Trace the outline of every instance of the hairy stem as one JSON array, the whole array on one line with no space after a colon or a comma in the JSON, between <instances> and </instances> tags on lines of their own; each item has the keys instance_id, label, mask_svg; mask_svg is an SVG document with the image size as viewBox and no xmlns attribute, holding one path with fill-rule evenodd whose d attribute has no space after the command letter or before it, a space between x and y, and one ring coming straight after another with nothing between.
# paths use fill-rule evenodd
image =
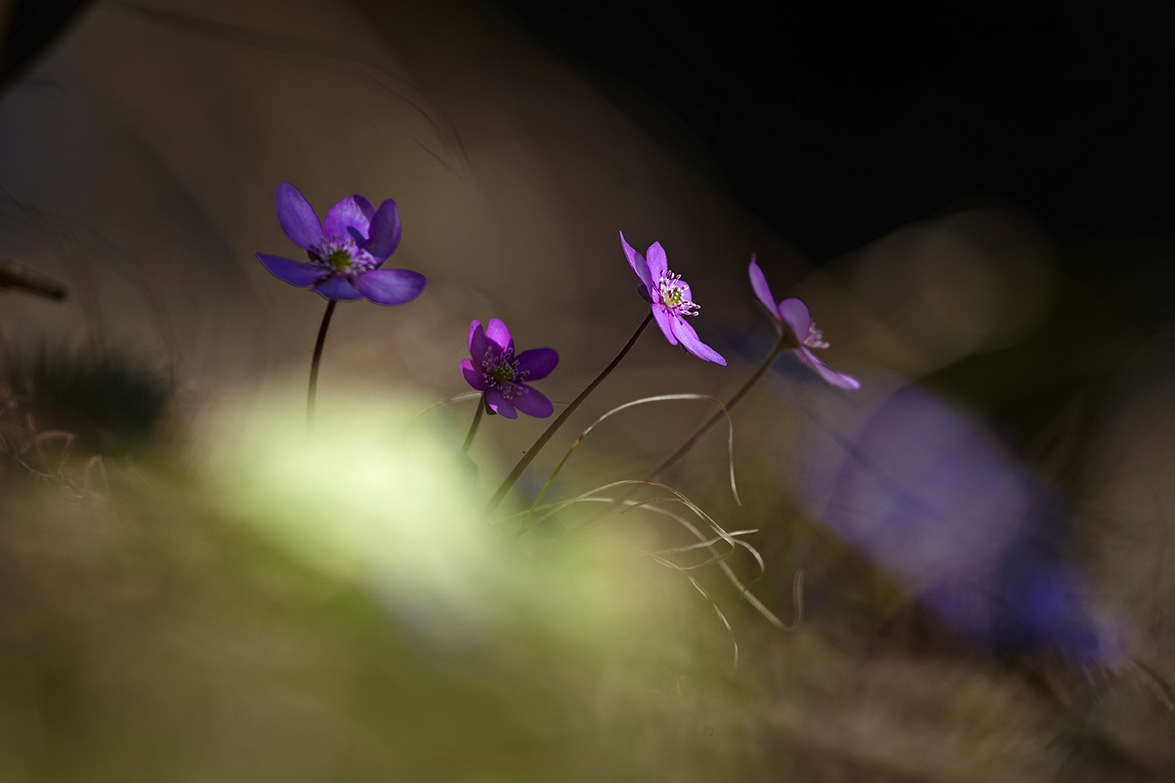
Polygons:
<instances>
[{"instance_id":1,"label":"hairy stem","mask_svg":"<svg viewBox=\"0 0 1175 783\"><path fill-rule=\"evenodd\" d=\"M308 425L312 423L314 414L317 390L318 374L326 336L337 302L333 299L328 302L319 330L311 362L307 404L307 421Z\"/></svg>"},{"instance_id":2,"label":"hairy stem","mask_svg":"<svg viewBox=\"0 0 1175 783\"><path fill-rule=\"evenodd\" d=\"M584 400L614 369L629 351L652 320L653 316L651 310L626 344L607 367L584 389L551 424L524 455L504 481L483 511L483 518L488 520L525 469L541 449Z\"/></svg>"}]
</instances>

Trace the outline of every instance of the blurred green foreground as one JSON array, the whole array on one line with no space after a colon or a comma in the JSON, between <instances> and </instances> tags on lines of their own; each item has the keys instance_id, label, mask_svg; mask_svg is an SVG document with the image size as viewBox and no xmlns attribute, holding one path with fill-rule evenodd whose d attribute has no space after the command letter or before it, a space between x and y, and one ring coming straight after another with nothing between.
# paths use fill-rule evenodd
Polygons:
<instances>
[{"instance_id":1,"label":"blurred green foreground","mask_svg":"<svg viewBox=\"0 0 1175 783\"><path fill-rule=\"evenodd\" d=\"M203 447L160 459L151 468L76 459L57 464L52 438L22 449L11 425L0 510L0 770L4 781L252 781L721 779L746 749L747 735L731 708L730 643L687 582L639 554L587 546L529 550L485 529L456 451L411 417L424 407L415 401L378 405L359 397L331 400L308 435L296 395L251 402L215 424Z\"/></svg>"}]
</instances>

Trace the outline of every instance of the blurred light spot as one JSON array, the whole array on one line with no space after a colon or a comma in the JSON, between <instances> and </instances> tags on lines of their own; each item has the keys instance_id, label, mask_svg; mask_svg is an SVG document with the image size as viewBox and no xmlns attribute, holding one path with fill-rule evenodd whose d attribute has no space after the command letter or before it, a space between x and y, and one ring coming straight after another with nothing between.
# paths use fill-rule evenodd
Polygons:
<instances>
[{"instance_id":1,"label":"blurred light spot","mask_svg":"<svg viewBox=\"0 0 1175 783\"><path fill-rule=\"evenodd\" d=\"M973 210L896 231L868 247L857 261L852 273L852 286L867 308L923 359L914 366L898 368L914 372L929 372L975 352L994 350L1011 345L1029 334L1045 313L1052 294L1051 253L1043 235L1025 221L1010 214L992 210ZM893 361L909 363L895 354Z\"/></svg>"},{"instance_id":2,"label":"blurred light spot","mask_svg":"<svg viewBox=\"0 0 1175 783\"><path fill-rule=\"evenodd\" d=\"M375 591L396 614L436 644L464 646L506 627L525 627L586 650L596 646L614 629L657 628L657 586L645 581L611 550L602 554L587 547L567 547L537 557L480 519L485 497L474 490L471 467L450 431L430 429L429 419L412 420L428 404L422 400L386 394L332 393L320 398L314 428L306 430L304 392L262 395L223 413L211 428L206 463L211 486L226 510L304 560Z\"/></svg>"}]
</instances>

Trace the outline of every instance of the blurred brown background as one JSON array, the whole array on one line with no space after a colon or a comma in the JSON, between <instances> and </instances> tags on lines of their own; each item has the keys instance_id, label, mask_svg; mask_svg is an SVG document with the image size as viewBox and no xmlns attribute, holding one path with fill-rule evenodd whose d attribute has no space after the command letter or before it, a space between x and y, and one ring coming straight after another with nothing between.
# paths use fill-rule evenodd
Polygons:
<instances>
[{"instance_id":1,"label":"blurred brown background","mask_svg":"<svg viewBox=\"0 0 1175 783\"><path fill-rule=\"evenodd\" d=\"M85 357L116 356L156 378L169 395L162 418L177 429L238 391L279 379L301 384L323 301L271 278L252 253L293 254L272 210L276 183L293 181L320 212L350 193L398 200L405 237L391 264L423 271L430 288L417 302L391 310L360 302L340 308L329 338L321 383L416 389L437 400L466 390L457 371L469 319L504 318L521 346L554 345L563 359L543 389L566 402L603 366L645 313L617 242L620 229L639 250L659 239L702 305L698 333L731 361L729 371L682 356L651 333L592 401L597 413L644 394L695 392L724 396L738 386L770 343L745 277L754 251L778 296L802 296L833 347L821 358L885 393L854 410L882 410L889 392L913 381L977 426L1014 468L1054 493L1063 521L1048 554L1087 571L1127 650L1169 682L1175 677L1171 430L1175 153L1175 13L1161 2L929 4L735 3L695 14L658 3L182 1L9 4L0 114L0 255L69 286L63 304L0 290L0 335L14 365L39 351ZM987 779L1021 769L1020 746L1049 747L1049 720L1018 679L904 656L912 583L872 565L810 518L790 492L797 436L824 402L795 392L792 366L734 416L751 511L736 511L724 491L719 437L672 476L764 532L758 544L769 556L766 600L786 615L794 569L809 570L814 633L782 652L766 641L754 681L785 696L764 706L765 744L795 769L861 777L882 768L903 779ZM1171 775L1170 717L1150 680L1134 672L1092 710L1091 721L1135 755L1097 757L1117 775ZM703 414L652 412L584 449L584 464L606 479L637 475ZM943 708L982 748L915 765L885 724L904 713L911 748L942 744L930 715ZM484 433L504 462L528 445L543 425L528 419ZM902 654L861 665L854 645L897 636ZM968 688L995 693L998 704L950 700ZM923 684L917 708L901 712L907 679ZM815 742L820 705L834 739ZM60 411L59 428L88 426ZM1050 764L1027 752L1034 775Z\"/></svg>"}]
</instances>

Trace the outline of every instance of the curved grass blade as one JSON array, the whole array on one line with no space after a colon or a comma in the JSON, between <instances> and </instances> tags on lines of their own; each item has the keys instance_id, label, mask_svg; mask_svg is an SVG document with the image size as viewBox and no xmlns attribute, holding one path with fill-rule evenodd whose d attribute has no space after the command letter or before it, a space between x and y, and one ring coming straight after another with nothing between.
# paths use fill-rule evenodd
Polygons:
<instances>
[{"instance_id":1,"label":"curved grass blade","mask_svg":"<svg viewBox=\"0 0 1175 783\"><path fill-rule=\"evenodd\" d=\"M567 451L554 470L535 499L517 536L522 534L534 526L528 522L545 494L572 454L588 434L597 426L616 413L636 406L655 402L689 400L708 400L719 406L721 414L725 415L728 425L728 460L731 490L737 504L742 505L738 494L735 476L733 456L733 423L726 408L719 399L709 395L684 393L678 394L659 395L642 398L625 403L606 412L584 429Z\"/></svg>"}]
</instances>

